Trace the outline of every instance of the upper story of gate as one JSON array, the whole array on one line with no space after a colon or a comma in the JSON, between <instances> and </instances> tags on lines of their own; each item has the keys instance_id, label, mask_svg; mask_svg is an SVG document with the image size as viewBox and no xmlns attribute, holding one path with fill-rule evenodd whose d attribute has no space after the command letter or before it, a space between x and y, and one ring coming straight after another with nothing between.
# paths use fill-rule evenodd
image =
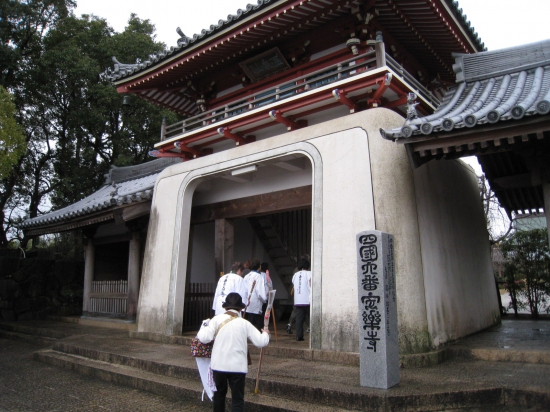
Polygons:
<instances>
[{"instance_id":1,"label":"upper story of gate","mask_svg":"<svg viewBox=\"0 0 550 412\"><path fill-rule=\"evenodd\" d=\"M178 29L178 46L152 56L146 61L129 64L115 63L114 69L107 73L121 94L133 94L180 114L183 120L171 125L163 125L160 139L152 154L158 157L180 157L186 160L266 137L358 111L376 107L384 107L406 113L408 107L423 114L430 114L437 106L448 85L454 84L453 60L452 53L470 53L484 50L483 45L454 0L259 0L257 5L250 5L191 38Z\"/></svg>"}]
</instances>

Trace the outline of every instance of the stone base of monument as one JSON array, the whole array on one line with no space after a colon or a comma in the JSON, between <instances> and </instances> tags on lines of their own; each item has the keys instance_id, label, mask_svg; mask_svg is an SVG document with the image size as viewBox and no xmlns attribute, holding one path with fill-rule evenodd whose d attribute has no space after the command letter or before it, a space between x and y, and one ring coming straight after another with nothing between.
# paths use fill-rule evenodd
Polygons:
<instances>
[{"instance_id":1,"label":"stone base of monument","mask_svg":"<svg viewBox=\"0 0 550 412\"><path fill-rule=\"evenodd\" d=\"M358 282L359 322L360 382L361 386L374 388L387 389L399 383L399 353L397 327L397 311L394 260L394 244L392 235L378 231L373 230L358 233L356 239L358 257L357 264Z\"/></svg>"}]
</instances>

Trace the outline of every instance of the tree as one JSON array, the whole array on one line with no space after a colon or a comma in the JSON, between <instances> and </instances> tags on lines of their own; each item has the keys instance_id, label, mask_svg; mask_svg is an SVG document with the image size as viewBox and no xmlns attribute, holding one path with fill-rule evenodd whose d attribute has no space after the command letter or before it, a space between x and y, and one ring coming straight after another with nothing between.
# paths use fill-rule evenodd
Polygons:
<instances>
[{"instance_id":1,"label":"tree","mask_svg":"<svg viewBox=\"0 0 550 412\"><path fill-rule=\"evenodd\" d=\"M25 153L26 145L25 138L22 127L16 122L16 109L13 101L13 97L0 85L0 181L8 176L12 169L18 162L20 157Z\"/></svg>"},{"instance_id":2,"label":"tree","mask_svg":"<svg viewBox=\"0 0 550 412\"><path fill-rule=\"evenodd\" d=\"M512 224L513 220L500 205L496 196L490 187L488 180L484 175L478 176L478 185L486 219L486 223L489 234L489 238L491 245L497 244L507 236L512 229Z\"/></svg>"},{"instance_id":3,"label":"tree","mask_svg":"<svg viewBox=\"0 0 550 412\"><path fill-rule=\"evenodd\" d=\"M550 253L548 243L548 234L546 229L535 229L528 231L516 231L501 243L501 249L507 261L505 265L505 272L507 280L507 287L513 297L512 303L517 315L517 307L524 301L528 305L533 318L537 318L541 310L549 310L548 294L550 290Z\"/></svg>"},{"instance_id":4,"label":"tree","mask_svg":"<svg viewBox=\"0 0 550 412\"><path fill-rule=\"evenodd\" d=\"M46 32L36 43L37 57L28 61L18 62L25 72L25 78L11 83L17 90L19 109L26 114L21 117L27 142L27 151L8 178L4 180L0 201L3 223L0 233L0 247L6 247L11 239L18 239L24 248L29 240L15 227L24 215L35 217L54 208L64 207L90 194L101 186L111 165L121 166L141 163L149 159L148 152L157 141L163 116L173 122L177 120L174 114L141 100L136 100L131 107L123 107L121 97L110 83L100 75L113 65L111 57L116 56L123 61L134 61L139 58L146 59L150 54L163 50L164 44L154 42L154 26L132 14L124 33L115 33L105 20L90 16L67 15L54 19Z\"/></svg>"},{"instance_id":5,"label":"tree","mask_svg":"<svg viewBox=\"0 0 550 412\"><path fill-rule=\"evenodd\" d=\"M75 0L0 0L0 85L11 91L24 88L26 77L26 70L30 67L40 58L42 46L42 40L45 34L60 20L68 16L75 4Z\"/></svg>"}]
</instances>

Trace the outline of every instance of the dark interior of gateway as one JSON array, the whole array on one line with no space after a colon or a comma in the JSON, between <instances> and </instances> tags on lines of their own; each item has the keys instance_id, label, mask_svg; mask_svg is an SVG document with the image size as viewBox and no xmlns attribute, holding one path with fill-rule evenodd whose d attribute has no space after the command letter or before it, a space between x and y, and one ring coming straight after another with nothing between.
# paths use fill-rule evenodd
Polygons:
<instances>
[{"instance_id":1,"label":"dark interior of gateway","mask_svg":"<svg viewBox=\"0 0 550 412\"><path fill-rule=\"evenodd\" d=\"M101 244L96 246L95 255L95 264L94 281L110 281L127 280L128 274L128 261L129 253L128 242L115 242L117 243Z\"/></svg>"},{"instance_id":2,"label":"dark interior of gateway","mask_svg":"<svg viewBox=\"0 0 550 412\"><path fill-rule=\"evenodd\" d=\"M227 232L221 236L222 240L213 232L209 237L210 243L207 247L212 255L216 255L215 249L224 249L224 244L232 250L233 259L226 259L227 263L235 260L244 261L254 257L269 264L269 270L275 289L283 289L276 298L275 313L278 320L289 316L292 309L292 298L290 294L292 287L292 279L298 259L304 254L311 255L312 239L312 211L311 207L301 209L232 219L231 225L234 236L225 236ZM189 268L194 267L192 262L188 262L188 271L184 309L183 332L196 331L199 327L202 320L212 316L213 297L219 276L230 271L226 264L222 264L223 270L218 270L215 265L210 265L213 273L203 281L195 282ZM215 231L219 233L215 225L198 224L193 226L192 232L203 231ZM196 259L201 254L190 250L189 256ZM217 225L226 224L225 219L218 219ZM190 248L197 247L192 241Z\"/></svg>"}]
</instances>

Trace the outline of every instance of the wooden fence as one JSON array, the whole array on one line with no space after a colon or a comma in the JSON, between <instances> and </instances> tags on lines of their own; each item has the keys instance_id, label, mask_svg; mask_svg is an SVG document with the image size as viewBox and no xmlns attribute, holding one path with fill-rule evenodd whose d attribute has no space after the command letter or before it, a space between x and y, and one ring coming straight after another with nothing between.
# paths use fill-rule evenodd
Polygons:
<instances>
[{"instance_id":1,"label":"wooden fence","mask_svg":"<svg viewBox=\"0 0 550 412\"><path fill-rule=\"evenodd\" d=\"M213 303L213 299L216 285L213 283L190 283L187 288L185 296L183 331L188 331L199 330L202 320L212 317L213 313L212 309Z\"/></svg>"},{"instance_id":2,"label":"wooden fence","mask_svg":"<svg viewBox=\"0 0 550 412\"><path fill-rule=\"evenodd\" d=\"M127 315L128 281L126 280L117 280L115 281L93 281L90 296L90 302L89 311L93 313L103 314L113 316Z\"/></svg>"}]
</instances>

